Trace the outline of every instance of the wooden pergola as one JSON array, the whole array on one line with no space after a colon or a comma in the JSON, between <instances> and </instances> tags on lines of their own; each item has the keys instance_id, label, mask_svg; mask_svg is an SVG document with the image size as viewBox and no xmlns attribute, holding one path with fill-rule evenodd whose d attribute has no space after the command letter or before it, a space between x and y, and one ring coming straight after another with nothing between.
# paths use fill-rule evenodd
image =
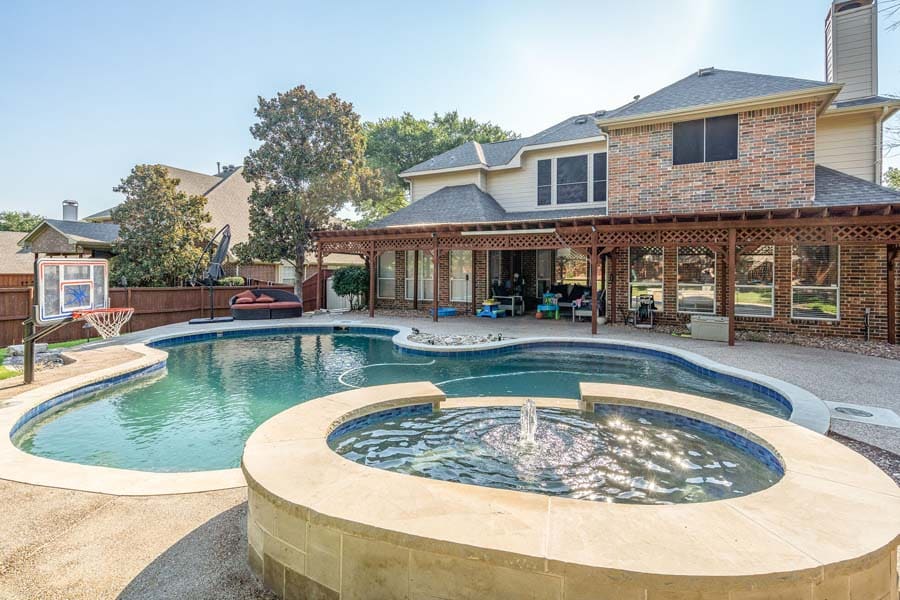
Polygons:
<instances>
[{"instance_id":1,"label":"wooden pergola","mask_svg":"<svg viewBox=\"0 0 900 600\"><path fill-rule=\"evenodd\" d=\"M737 258L764 245L796 245L886 246L887 252L886 265L889 343L896 343L896 297L895 266L900 250L900 204L868 204L858 205L682 214L657 214L570 218L484 223L419 225L357 230L322 230L315 233L319 271L321 275L323 257L332 253L359 254L370 264L370 299L375 297L376 276L374 266L379 255L388 251L418 250L430 254L434 260L433 320L438 320L438 259L443 252L454 250L534 250L572 248L587 254L590 266L589 281L597 281L598 258L608 255L611 260L608 298L615 298L615 250L643 246L670 247L687 246L706 247L723 258L727 266L725 315L729 316L729 344L733 346L735 335L735 279ZM598 326L597 286L592 284L592 333L596 335ZM609 321L615 322L615 302L608 302ZM321 300L324 289L320 274L317 280L317 297ZM370 317L374 317L374 301L369 301Z\"/></svg>"}]
</instances>

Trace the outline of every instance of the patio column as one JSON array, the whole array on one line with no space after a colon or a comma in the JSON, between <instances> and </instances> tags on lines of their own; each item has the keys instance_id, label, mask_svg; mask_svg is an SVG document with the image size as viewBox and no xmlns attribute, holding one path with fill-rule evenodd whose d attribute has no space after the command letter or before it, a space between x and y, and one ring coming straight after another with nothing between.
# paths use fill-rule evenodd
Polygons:
<instances>
[{"instance_id":1,"label":"patio column","mask_svg":"<svg viewBox=\"0 0 900 600\"><path fill-rule=\"evenodd\" d=\"M889 344L896 344L896 331L897 327L896 314L897 303L896 292L896 269L898 254L900 254L900 246L894 245L888 245L886 265L887 273L887 339Z\"/></svg>"},{"instance_id":2,"label":"patio column","mask_svg":"<svg viewBox=\"0 0 900 600\"><path fill-rule=\"evenodd\" d=\"M736 228L729 228L728 233L727 267L726 290L726 308L729 319L728 343L730 347L735 345L735 295L736 273Z\"/></svg>"},{"instance_id":3,"label":"patio column","mask_svg":"<svg viewBox=\"0 0 900 600\"><path fill-rule=\"evenodd\" d=\"M419 256L420 252L418 249L413 251L414 258L413 281L413 309L418 310L419 281Z\"/></svg>"},{"instance_id":4,"label":"patio column","mask_svg":"<svg viewBox=\"0 0 900 600\"><path fill-rule=\"evenodd\" d=\"M609 322L611 325L615 323L616 311L616 247L608 254L609 268L609 290L607 296L607 310Z\"/></svg>"},{"instance_id":5,"label":"patio column","mask_svg":"<svg viewBox=\"0 0 900 600\"><path fill-rule=\"evenodd\" d=\"M434 233L433 252L433 321L438 322L439 292L439 252L438 237Z\"/></svg>"},{"instance_id":6,"label":"patio column","mask_svg":"<svg viewBox=\"0 0 900 600\"><path fill-rule=\"evenodd\" d=\"M598 327L598 307L597 303L598 299L597 278L597 264L599 257L597 245L597 234L596 229L593 229L591 238L589 278L589 282L591 289L591 334L596 336Z\"/></svg>"},{"instance_id":7,"label":"patio column","mask_svg":"<svg viewBox=\"0 0 900 600\"><path fill-rule=\"evenodd\" d=\"M369 252L368 263L369 261L369 317L374 319L375 313L376 287L376 268L377 254L374 250Z\"/></svg>"},{"instance_id":8,"label":"patio column","mask_svg":"<svg viewBox=\"0 0 900 600\"><path fill-rule=\"evenodd\" d=\"M322 298L323 296L323 284L322 280L323 276L323 257L321 245L317 245L317 262L316 285L316 305L315 310L319 310L323 308ZM302 287L302 281L301 283L301 289Z\"/></svg>"}]
</instances>

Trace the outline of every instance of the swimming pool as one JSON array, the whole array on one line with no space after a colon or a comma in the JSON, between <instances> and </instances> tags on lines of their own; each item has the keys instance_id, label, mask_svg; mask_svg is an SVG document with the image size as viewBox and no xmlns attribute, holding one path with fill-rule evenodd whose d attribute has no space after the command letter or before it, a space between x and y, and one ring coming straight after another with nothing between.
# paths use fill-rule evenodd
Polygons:
<instances>
[{"instance_id":1,"label":"swimming pool","mask_svg":"<svg viewBox=\"0 0 900 600\"><path fill-rule=\"evenodd\" d=\"M22 450L38 456L70 462L158 472L196 471L233 468L238 465L245 440L261 422L289 407L316 397L363 386L412 381L432 381L449 396L521 396L578 398L579 381L633 384L685 392L727 401L785 418L791 413L787 404L754 384L709 375L681 360L671 360L637 349L542 344L491 353L450 356L424 356L401 351L385 334L313 332L256 333L231 332L228 337L161 343L169 354L166 371L97 392L27 422L15 432L13 442Z\"/></svg>"}]
</instances>

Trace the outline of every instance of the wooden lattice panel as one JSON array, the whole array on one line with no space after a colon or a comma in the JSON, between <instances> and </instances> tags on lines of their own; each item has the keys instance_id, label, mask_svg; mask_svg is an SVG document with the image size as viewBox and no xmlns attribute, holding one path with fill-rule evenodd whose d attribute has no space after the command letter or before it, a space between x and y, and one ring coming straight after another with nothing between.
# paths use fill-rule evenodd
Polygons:
<instances>
[{"instance_id":1,"label":"wooden lattice panel","mask_svg":"<svg viewBox=\"0 0 900 600\"><path fill-rule=\"evenodd\" d=\"M431 237L425 238L403 238L391 239L391 238L375 240L374 244L376 252L380 252L399 250L428 250L433 249L434 241Z\"/></svg>"},{"instance_id":2,"label":"wooden lattice panel","mask_svg":"<svg viewBox=\"0 0 900 600\"><path fill-rule=\"evenodd\" d=\"M716 229L673 229L663 230L659 232L659 245L668 246L692 246L708 244L726 244L728 240L728 233L727 229L714 228Z\"/></svg>"},{"instance_id":3,"label":"wooden lattice panel","mask_svg":"<svg viewBox=\"0 0 900 600\"><path fill-rule=\"evenodd\" d=\"M368 252L369 248L369 242L365 241L348 240L340 241L329 241L323 240L318 243L324 255L337 253L344 254L364 254Z\"/></svg>"},{"instance_id":4,"label":"wooden lattice panel","mask_svg":"<svg viewBox=\"0 0 900 600\"><path fill-rule=\"evenodd\" d=\"M835 227L833 236L835 241L841 243L877 242L888 243L897 243L900 239L900 224L894 224L872 225L856 225Z\"/></svg>"},{"instance_id":5,"label":"wooden lattice panel","mask_svg":"<svg viewBox=\"0 0 900 600\"><path fill-rule=\"evenodd\" d=\"M767 227L738 229L737 234L737 240L739 244L769 244L773 243L782 244L805 244L828 243L830 239L830 228L821 226L811 227Z\"/></svg>"},{"instance_id":6,"label":"wooden lattice panel","mask_svg":"<svg viewBox=\"0 0 900 600\"><path fill-rule=\"evenodd\" d=\"M659 232L655 231L623 231L601 231L598 235L598 245L605 247L653 246L659 245L660 239Z\"/></svg>"}]
</instances>

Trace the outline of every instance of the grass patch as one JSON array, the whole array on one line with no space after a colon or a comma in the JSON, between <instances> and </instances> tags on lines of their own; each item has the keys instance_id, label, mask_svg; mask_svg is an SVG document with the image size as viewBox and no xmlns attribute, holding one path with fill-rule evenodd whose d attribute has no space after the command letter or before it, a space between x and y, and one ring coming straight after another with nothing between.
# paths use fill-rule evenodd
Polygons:
<instances>
[{"instance_id":1,"label":"grass patch","mask_svg":"<svg viewBox=\"0 0 900 600\"><path fill-rule=\"evenodd\" d=\"M0 351L0 380L7 379L15 376L19 374L19 372L1 365L5 359L7 355L7 349L3 347Z\"/></svg>"},{"instance_id":2,"label":"grass patch","mask_svg":"<svg viewBox=\"0 0 900 600\"><path fill-rule=\"evenodd\" d=\"M84 338L85 339L80 339L61 342L54 343L50 343L48 346L49 349L53 349L68 348L79 346L91 341L91 340ZM93 338L92 341L96 341L100 338Z\"/></svg>"}]
</instances>

